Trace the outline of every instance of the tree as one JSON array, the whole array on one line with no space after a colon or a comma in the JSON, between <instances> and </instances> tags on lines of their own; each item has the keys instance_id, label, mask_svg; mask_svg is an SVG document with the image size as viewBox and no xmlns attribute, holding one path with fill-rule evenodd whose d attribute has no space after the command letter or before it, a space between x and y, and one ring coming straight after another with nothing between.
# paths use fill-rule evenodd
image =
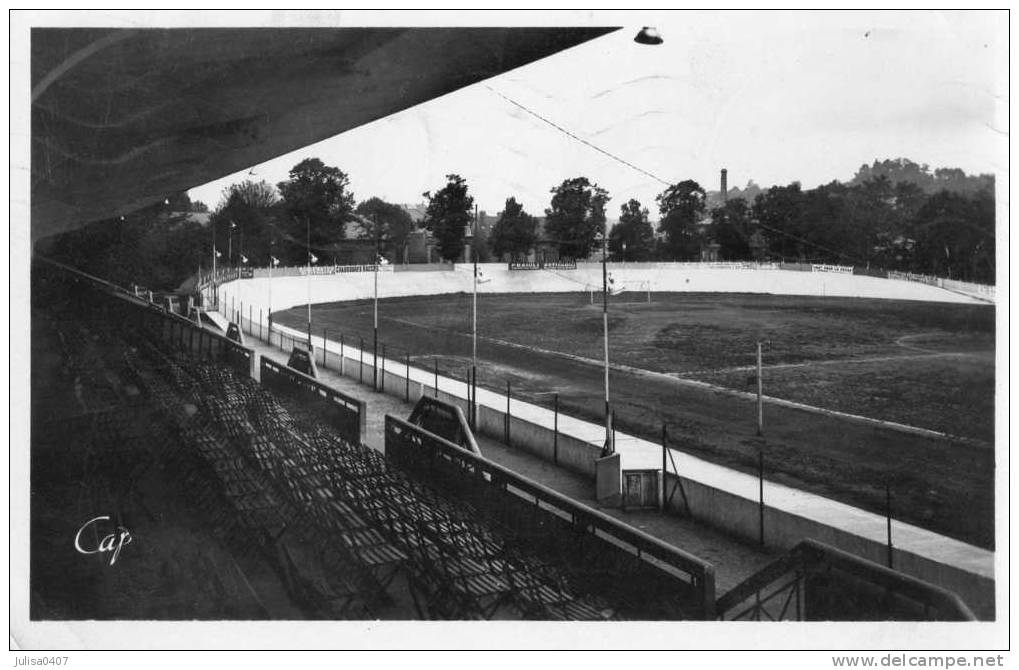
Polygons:
<instances>
[{"instance_id":1,"label":"tree","mask_svg":"<svg viewBox=\"0 0 1019 670\"><path fill-rule=\"evenodd\" d=\"M275 187L263 180L258 182L246 180L240 183L232 184L224 190L219 207L222 207L230 201L239 201L252 208L258 208L267 209L278 203L280 199Z\"/></svg>"},{"instance_id":2,"label":"tree","mask_svg":"<svg viewBox=\"0 0 1019 670\"><path fill-rule=\"evenodd\" d=\"M661 217L658 230L665 235L664 248L666 256L673 260L692 260L699 254L701 241L697 225L704 212L706 196L704 189L694 180L685 180L669 187L656 197Z\"/></svg>"},{"instance_id":3,"label":"tree","mask_svg":"<svg viewBox=\"0 0 1019 670\"><path fill-rule=\"evenodd\" d=\"M937 168L932 172L927 164L920 165L906 158L898 158L880 161L875 160L871 166L863 164L848 184L856 186L876 177L884 176L893 184L906 182L917 185L928 195L932 195L943 189L951 191L972 194L982 190L994 190L994 176L989 174L975 175L967 175L963 170L956 168Z\"/></svg>"},{"instance_id":4,"label":"tree","mask_svg":"<svg viewBox=\"0 0 1019 670\"><path fill-rule=\"evenodd\" d=\"M161 200L147 208L112 219L94 222L82 228L62 234L54 240L50 254L53 258L123 286L138 284L154 290L174 290L188 277L194 274L201 263L209 260L209 231L188 216L186 212L168 212L165 203Z\"/></svg>"},{"instance_id":5,"label":"tree","mask_svg":"<svg viewBox=\"0 0 1019 670\"><path fill-rule=\"evenodd\" d=\"M750 243L753 232L751 211L746 201L741 198L730 198L723 205L715 208L711 212L712 224L712 236L719 245L719 255L722 260L743 260L751 257L751 248Z\"/></svg>"},{"instance_id":6,"label":"tree","mask_svg":"<svg viewBox=\"0 0 1019 670\"><path fill-rule=\"evenodd\" d=\"M588 256L596 246L596 236L605 229L605 206L609 199L608 192L584 177L578 177L566 180L559 186L550 191L553 195L550 208L546 208L546 233L558 243L560 256L571 258L583 258Z\"/></svg>"},{"instance_id":7,"label":"tree","mask_svg":"<svg viewBox=\"0 0 1019 670\"><path fill-rule=\"evenodd\" d=\"M175 212L186 212L191 211L191 201L186 191L180 191L169 195L162 204L166 207L166 211Z\"/></svg>"},{"instance_id":8,"label":"tree","mask_svg":"<svg viewBox=\"0 0 1019 670\"><path fill-rule=\"evenodd\" d=\"M504 209L500 214L491 231L490 242L493 253L498 257L508 254L513 261L525 256L534 246L537 240L537 219L524 211L522 205L511 197L506 199Z\"/></svg>"},{"instance_id":9,"label":"tree","mask_svg":"<svg viewBox=\"0 0 1019 670\"><path fill-rule=\"evenodd\" d=\"M805 258L809 248L804 241L803 221L804 197L799 183L795 182L787 186L777 186L769 189L755 198L752 211L769 243L769 253L784 260Z\"/></svg>"},{"instance_id":10,"label":"tree","mask_svg":"<svg viewBox=\"0 0 1019 670\"><path fill-rule=\"evenodd\" d=\"M443 259L454 262L463 256L465 232L471 221L474 202L473 197L469 196L467 182L457 174L448 174L446 185L434 194L426 191L423 195L428 202L423 226L435 237L440 255Z\"/></svg>"},{"instance_id":11,"label":"tree","mask_svg":"<svg viewBox=\"0 0 1019 670\"><path fill-rule=\"evenodd\" d=\"M649 261L653 253L654 239L654 233L649 220L649 212L647 208L642 207L641 203L635 199L631 199L626 203L622 205L619 222L612 229L609 235L608 247L613 258L625 261Z\"/></svg>"},{"instance_id":12,"label":"tree","mask_svg":"<svg viewBox=\"0 0 1019 670\"><path fill-rule=\"evenodd\" d=\"M975 193L972 197L965 194L944 190L932 196L917 214L917 239L914 270L925 273L952 278L993 283L995 266L994 205L993 195L986 190Z\"/></svg>"},{"instance_id":13,"label":"tree","mask_svg":"<svg viewBox=\"0 0 1019 670\"><path fill-rule=\"evenodd\" d=\"M353 218L354 196L349 190L349 177L338 168L325 165L319 158L307 158L296 165L289 171L289 179L277 185L283 200L283 208L288 222L287 229L294 240L305 241L306 231L312 247L322 247L343 239L345 235L345 224Z\"/></svg>"},{"instance_id":14,"label":"tree","mask_svg":"<svg viewBox=\"0 0 1019 670\"><path fill-rule=\"evenodd\" d=\"M303 263L305 259L304 252L304 231L302 226L298 237L293 225L281 225L280 221L286 221L287 216L282 208L274 187L265 181L255 182L249 180L226 187L223 192L219 205L209 218L215 234L216 247L223 255L224 261L233 264L242 264L242 255L255 265L265 265L271 252L286 263ZM285 246L280 251L270 250L274 240L285 235L290 236L293 243ZM228 249L233 258L227 258Z\"/></svg>"},{"instance_id":15,"label":"tree","mask_svg":"<svg viewBox=\"0 0 1019 670\"><path fill-rule=\"evenodd\" d=\"M403 261L407 240L415 225L409 213L398 205L386 202L376 196L359 203L355 211L360 218L356 221L360 238L377 241L381 252L398 263Z\"/></svg>"}]
</instances>

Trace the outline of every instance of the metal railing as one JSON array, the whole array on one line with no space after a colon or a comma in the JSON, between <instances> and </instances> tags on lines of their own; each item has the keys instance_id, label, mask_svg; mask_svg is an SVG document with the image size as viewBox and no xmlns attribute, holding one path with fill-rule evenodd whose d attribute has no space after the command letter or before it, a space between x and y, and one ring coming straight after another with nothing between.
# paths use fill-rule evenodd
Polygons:
<instances>
[{"instance_id":1,"label":"metal railing","mask_svg":"<svg viewBox=\"0 0 1019 670\"><path fill-rule=\"evenodd\" d=\"M727 620L832 620L973 621L977 618L957 595L945 589L813 540L805 540L720 597L716 603L718 619Z\"/></svg>"},{"instance_id":2,"label":"metal railing","mask_svg":"<svg viewBox=\"0 0 1019 670\"><path fill-rule=\"evenodd\" d=\"M262 385L277 393L294 396L310 409L322 416L326 421L337 430L341 437L355 444L363 443L366 420L366 402L338 391L317 381L311 377L262 355L260 359L260 380Z\"/></svg>"},{"instance_id":3,"label":"metal railing","mask_svg":"<svg viewBox=\"0 0 1019 670\"><path fill-rule=\"evenodd\" d=\"M486 510L503 524L528 537L535 546L545 546L559 553L560 562L582 572L596 565L597 574L582 574L580 578L598 582L598 591L612 592L649 618L713 619L715 611L715 581L713 565L510 470L467 451L409 422L386 415L385 454L398 466L427 475L430 482L456 489L459 496Z\"/></svg>"}]
</instances>

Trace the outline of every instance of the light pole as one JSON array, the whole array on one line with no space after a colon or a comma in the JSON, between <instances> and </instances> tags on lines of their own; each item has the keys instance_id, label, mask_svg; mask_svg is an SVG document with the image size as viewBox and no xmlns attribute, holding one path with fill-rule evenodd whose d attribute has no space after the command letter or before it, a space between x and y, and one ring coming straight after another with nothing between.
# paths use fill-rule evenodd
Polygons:
<instances>
[{"instance_id":1,"label":"light pole","mask_svg":"<svg viewBox=\"0 0 1019 670\"><path fill-rule=\"evenodd\" d=\"M762 341L758 339L757 344L757 434L759 436L763 436L763 391L762 368Z\"/></svg>"},{"instance_id":2,"label":"light pole","mask_svg":"<svg viewBox=\"0 0 1019 670\"><path fill-rule=\"evenodd\" d=\"M230 222L230 227L228 233L228 268L233 266L232 257L232 237L233 229L235 229L236 225L232 219Z\"/></svg>"},{"instance_id":3,"label":"light pole","mask_svg":"<svg viewBox=\"0 0 1019 670\"><path fill-rule=\"evenodd\" d=\"M311 266L313 262L317 262L317 258L312 253L310 249L310 218L306 215L306 239L307 261L307 346L310 353L313 349L312 340L312 322L311 299Z\"/></svg>"},{"instance_id":4,"label":"light pole","mask_svg":"<svg viewBox=\"0 0 1019 670\"><path fill-rule=\"evenodd\" d=\"M272 304L272 271L278 260L272 255L271 243L270 245L268 276L268 283L267 328L268 335L266 340L271 343Z\"/></svg>"},{"instance_id":5,"label":"light pole","mask_svg":"<svg viewBox=\"0 0 1019 670\"><path fill-rule=\"evenodd\" d=\"M603 286L603 331L604 353L604 380L605 424L606 433L605 442L602 453L603 457L611 455L615 453L610 400L609 381L608 317L608 300L607 245L607 235L599 232L595 239L601 242L602 246Z\"/></svg>"},{"instance_id":6,"label":"light pole","mask_svg":"<svg viewBox=\"0 0 1019 670\"><path fill-rule=\"evenodd\" d=\"M377 359L378 353L378 286L380 257L379 250L379 239L376 220L376 242L374 264L374 298L373 321L373 390L378 390L378 363Z\"/></svg>"},{"instance_id":7,"label":"light pole","mask_svg":"<svg viewBox=\"0 0 1019 670\"><path fill-rule=\"evenodd\" d=\"M472 317L472 360L471 377L469 389L470 399L470 422L472 429L476 429L477 413L476 390L477 344L477 297L478 279L477 244L478 222L478 209L476 204L475 208L474 227L471 243L471 249L473 260L473 294Z\"/></svg>"},{"instance_id":8,"label":"light pole","mask_svg":"<svg viewBox=\"0 0 1019 670\"><path fill-rule=\"evenodd\" d=\"M211 225L212 233L212 298L210 308L215 309L216 307L217 300L216 289L216 258L218 254L216 247L215 221L213 221Z\"/></svg>"}]
</instances>

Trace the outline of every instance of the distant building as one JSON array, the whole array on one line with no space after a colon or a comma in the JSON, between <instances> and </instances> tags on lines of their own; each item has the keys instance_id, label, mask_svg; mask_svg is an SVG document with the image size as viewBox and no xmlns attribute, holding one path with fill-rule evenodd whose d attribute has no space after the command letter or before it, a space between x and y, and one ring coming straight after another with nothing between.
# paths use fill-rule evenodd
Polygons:
<instances>
[{"instance_id":1,"label":"distant building","mask_svg":"<svg viewBox=\"0 0 1019 670\"><path fill-rule=\"evenodd\" d=\"M400 205L410 216L418 228L408 235L407 246L403 262L412 264L429 263L443 263L435 240L430 232L420 227L426 217L427 204L420 203L415 205L402 204ZM478 215L481 239L487 239L495 219L482 210ZM471 249L474 240L472 226L468 225L465 230L465 244L463 254L459 261L466 262L472 260Z\"/></svg>"},{"instance_id":2,"label":"distant building","mask_svg":"<svg viewBox=\"0 0 1019 670\"><path fill-rule=\"evenodd\" d=\"M766 260L767 250L767 241L760 230L755 230L750 236L748 242L750 249L752 258L756 261L760 262Z\"/></svg>"},{"instance_id":3,"label":"distant building","mask_svg":"<svg viewBox=\"0 0 1019 670\"><path fill-rule=\"evenodd\" d=\"M717 262L718 260L720 246L717 242L709 241L702 244L700 256L700 260L703 262Z\"/></svg>"}]
</instances>

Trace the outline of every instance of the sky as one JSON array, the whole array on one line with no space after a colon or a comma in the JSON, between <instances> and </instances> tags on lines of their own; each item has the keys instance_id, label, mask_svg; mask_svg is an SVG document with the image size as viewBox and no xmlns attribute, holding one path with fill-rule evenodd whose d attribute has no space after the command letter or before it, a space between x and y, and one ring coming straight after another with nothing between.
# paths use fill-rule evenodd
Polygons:
<instances>
[{"instance_id":1,"label":"sky","mask_svg":"<svg viewBox=\"0 0 1019 670\"><path fill-rule=\"evenodd\" d=\"M624 25L622 30L253 167L191 190L189 196L215 207L227 185L250 178L277 184L298 161L313 155L347 173L357 201L376 196L395 203L421 203L423 192L441 189L449 172L465 177L480 209L495 214L512 195L532 214L543 214L553 187L570 178L584 175L610 192L609 216L616 219L621 205L634 197L656 214L654 199L668 184L692 178L708 190L718 190L720 168L728 168L728 185L744 187L749 179L764 187L798 181L807 189L834 180L849 180L861 164L901 156L933 167L959 167L968 172L1007 175L1008 17L1000 12L729 12L652 12L584 15L584 24ZM637 44L632 39L642 25L654 25L666 42L656 47ZM622 160L611 158L541 120L540 116Z\"/></svg>"}]
</instances>

